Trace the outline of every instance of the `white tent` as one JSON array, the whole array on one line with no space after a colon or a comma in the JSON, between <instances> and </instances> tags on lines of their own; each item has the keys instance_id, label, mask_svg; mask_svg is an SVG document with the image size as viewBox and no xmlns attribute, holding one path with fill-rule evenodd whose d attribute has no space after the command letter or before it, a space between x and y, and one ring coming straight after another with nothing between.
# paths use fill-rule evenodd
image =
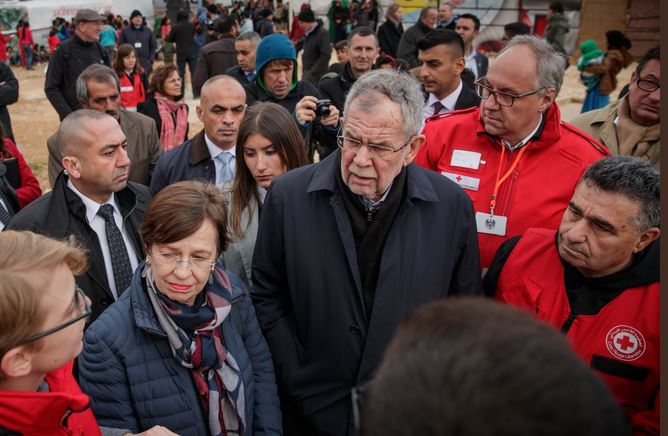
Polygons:
<instances>
[{"instance_id":1,"label":"white tent","mask_svg":"<svg viewBox=\"0 0 668 436\"><path fill-rule=\"evenodd\" d=\"M45 45L52 22L57 17L63 17L69 21L74 17L79 9L87 8L96 10L104 14L111 12L127 18L134 9L140 10L147 20L153 22L154 15L153 0L147 0L29 0L25 1L13 0L0 1L0 22L3 27L4 34L13 32L19 19L28 19L33 33L33 37L38 44Z\"/></svg>"}]
</instances>

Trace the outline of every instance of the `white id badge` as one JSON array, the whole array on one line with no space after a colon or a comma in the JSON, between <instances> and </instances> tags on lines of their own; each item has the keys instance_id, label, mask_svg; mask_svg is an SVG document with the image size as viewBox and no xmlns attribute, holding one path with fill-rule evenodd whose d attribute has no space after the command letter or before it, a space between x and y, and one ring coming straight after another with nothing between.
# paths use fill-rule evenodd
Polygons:
<instances>
[{"instance_id":1,"label":"white id badge","mask_svg":"<svg viewBox=\"0 0 668 436\"><path fill-rule=\"evenodd\" d=\"M507 217L499 215L491 215L487 213L477 212L475 216L477 229L478 233L493 234L491 235L506 236L506 231Z\"/></svg>"},{"instance_id":2,"label":"white id badge","mask_svg":"<svg viewBox=\"0 0 668 436\"><path fill-rule=\"evenodd\" d=\"M142 43L138 41L134 43L134 47L136 48L140 48L142 47Z\"/></svg>"},{"instance_id":3,"label":"white id badge","mask_svg":"<svg viewBox=\"0 0 668 436\"><path fill-rule=\"evenodd\" d=\"M471 151L461 150L454 150L452 156L450 166L466 168L475 170L479 169L481 158L481 153Z\"/></svg>"}]
</instances>

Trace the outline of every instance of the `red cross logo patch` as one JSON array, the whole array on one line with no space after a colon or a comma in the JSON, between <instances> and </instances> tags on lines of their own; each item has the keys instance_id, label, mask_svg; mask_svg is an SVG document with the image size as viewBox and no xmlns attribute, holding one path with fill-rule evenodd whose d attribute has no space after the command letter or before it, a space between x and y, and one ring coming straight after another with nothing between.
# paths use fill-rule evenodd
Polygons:
<instances>
[{"instance_id":1,"label":"red cross logo patch","mask_svg":"<svg viewBox=\"0 0 668 436\"><path fill-rule=\"evenodd\" d=\"M643 335L636 329L632 327L624 325L620 325L611 329L608 333L606 339L607 350L614 356L621 360L632 361L641 357L645 353L646 344Z\"/></svg>"}]
</instances>

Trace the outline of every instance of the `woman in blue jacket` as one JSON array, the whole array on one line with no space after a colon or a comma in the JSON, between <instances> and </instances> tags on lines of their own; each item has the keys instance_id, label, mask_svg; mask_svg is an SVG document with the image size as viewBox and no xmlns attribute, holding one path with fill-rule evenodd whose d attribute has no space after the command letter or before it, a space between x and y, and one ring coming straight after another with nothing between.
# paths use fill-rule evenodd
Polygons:
<instances>
[{"instance_id":1,"label":"woman in blue jacket","mask_svg":"<svg viewBox=\"0 0 668 436\"><path fill-rule=\"evenodd\" d=\"M138 433L159 424L181 435L278 435L282 433L280 408L270 352L260 330L252 304L242 281L233 274L229 274L215 261L227 245L227 213L222 195L215 185L186 180L166 187L150 203L140 230L147 251L147 260L136 271L130 286L86 331L83 352L79 362L81 386L91 396L94 414L102 425L128 429Z\"/></svg>"}]
</instances>

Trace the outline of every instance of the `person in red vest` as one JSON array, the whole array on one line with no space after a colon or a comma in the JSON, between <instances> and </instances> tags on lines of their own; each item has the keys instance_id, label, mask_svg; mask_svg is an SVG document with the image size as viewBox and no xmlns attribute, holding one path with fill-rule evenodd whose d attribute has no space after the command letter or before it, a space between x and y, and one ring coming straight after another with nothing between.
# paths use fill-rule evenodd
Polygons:
<instances>
[{"instance_id":1,"label":"person in red vest","mask_svg":"<svg viewBox=\"0 0 668 436\"><path fill-rule=\"evenodd\" d=\"M134 47L129 44L123 44L119 46L113 67L118 75L120 82L120 90L121 106L126 110L133 111L137 111L137 104L146 101L146 90L148 87L146 76L138 60L137 53Z\"/></svg>"},{"instance_id":2,"label":"person in red vest","mask_svg":"<svg viewBox=\"0 0 668 436\"><path fill-rule=\"evenodd\" d=\"M537 318L547 322L566 335L581 358L607 382L613 393L625 410L636 435L659 435L660 276L659 258L660 244L660 174L657 168L635 157L616 156L597 161L588 168L577 185L558 230L533 228L501 245L484 279L485 292L503 302L526 309Z\"/></svg>"},{"instance_id":3,"label":"person in red vest","mask_svg":"<svg viewBox=\"0 0 668 436\"><path fill-rule=\"evenodd\" d=\"M574 188L587 166L593 162L610 154L606 148L590 136L562 121L556 99L562 84L564 75L564 58L543 39L532 35L519 35L509 41L489 68L487 74L475 82L476 91L481 99L479 107L455 111L429 118L422 133L427 139L414 159L417 164L440 173L462 187L472 200L474 206L482 271L487 268L501 243L513 236L519 235L531 227L557 227Z\"/></svg>"},{"instance_id":4,"label":"person in red vest","mask_svg":"<svg viewBox=\"0 0 668 436\"><path fill-rule=\"evenodd\" d=\"M0 281L0 434L21 434L25 436L50 435L67 435L90 436L131 434L128 430L99 427L90 407L90 398L82 391L73 375L73 361L82 350L84 325L91 313L90 300L75 283L74 275L83 273L87 267L86 253L73 242L63 242L30 232L5 231L0 234L0 268L3 277ZM146 436L175 435L164 427L156 426L146 432Z\"/></svg>"}]
</instances>

